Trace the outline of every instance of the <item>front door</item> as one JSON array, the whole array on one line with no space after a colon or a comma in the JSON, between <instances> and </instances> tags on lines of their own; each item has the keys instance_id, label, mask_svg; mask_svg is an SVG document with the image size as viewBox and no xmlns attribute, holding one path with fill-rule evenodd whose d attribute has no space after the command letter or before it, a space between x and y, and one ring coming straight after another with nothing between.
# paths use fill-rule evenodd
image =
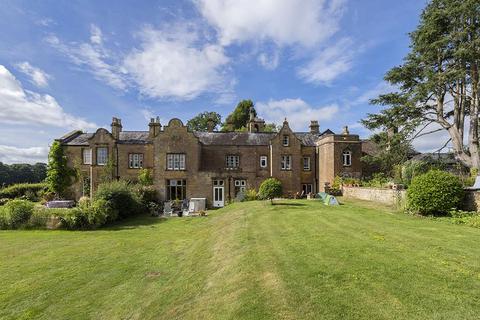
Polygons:
<instances>
[{"instance_id":1,"label":"front door","mask_svg":"<svg viewBox=\"0 0 480 320\"><path fill-rule=\"evenodd\" d=\"M214 180L213 183L213 206L216 207L223 207L224 205L224 181L222 180Z\"/></svg>"}]
</instances>

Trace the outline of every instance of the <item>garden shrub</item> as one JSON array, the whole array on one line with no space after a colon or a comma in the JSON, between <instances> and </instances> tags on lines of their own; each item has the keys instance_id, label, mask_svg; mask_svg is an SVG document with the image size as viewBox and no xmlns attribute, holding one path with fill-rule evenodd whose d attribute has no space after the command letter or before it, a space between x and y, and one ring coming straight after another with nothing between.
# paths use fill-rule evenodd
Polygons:
<instances>
[{"instance_id":1,"label":"garden shrub","mask_svg":"<svg viewBox=\"0 0 480 320\"><path fill-rule=\"evenodd\" d=\"M461 224L477 228L480 228L480 215L478 212L472 211L455 210L451 210L449 213L451 217L451 221L456 224Z\"/></svg>"},{"instance_id":2,"label":"garden shrub","mask_svg":"<svg viewBox=\"0 0 480 320\"><path fill-rule=\"evenodd\" d=\"M462 184L459 178L449 173L435 169L421 175L414 177L407 191L407 204L410 211L424 215L439 215L446 214L451 210L459 207L464 195Z\"/></svg>"},{"instance_id":3,"label":"garden shrub","mask_svg":"<svg viewBox=\"0 0 480 320\"><path fill-rule=\"evenodd\" d=\"M153 186L137 185L136 185L133 189L136 194L138 198L145 207L148 206L149 203L158 201L158 195L157 191Z\"/></svg>"},{"instance_id":4,"label":"garden shrub","mask_svg":"<svg viewBox=\"0 0 480 320\"><path fill-rule=\"evenodd\" d=\"M53 216L52 211L54 209L49 209L45 207L42 205L35 205L33 211L33 212L28 221L26 225L27 227L32 228L45 228L50 217Z\"/></svg>"},{"instance_id":5,"label":"garden shrub","mask_svg":"<svg viewBox=\"0 0 480 320\"><path fill-rule=\"evenodd\" d=\"M47 185L44 183L22 183L20 184L16 184L12 185L0 190L0 198L7 198L12 199L24 197L28 200L32 200L37 201L43 191L46 189Z\"/></svg>"},{"instance_id":6,"label":"garden shrub","mask_svg":"<svg viewBox=\"0 0 480 320\"><path fill-rule=\"evenodd\" d=\"M118 218L118 211L112 208L110 202L103 199L96 199L86 211L87 213L87 217L89 225L93 227L98 227L110 222L116 221Z\"/></svg>"},{"instance_id":7,"label":"garden shrub","mask_svg":"<svg viewBox=\"0 0 480 320\"><path fill-rule=\"evenodd\" d=\"M282 190L282 186L281 182L277 179L273 178L269 178L265 180L264 180L260 186L258 195L259 199L268 200L273 201L273 198L277 197L281 197L283 193Z\"/></svg>"},{"instance_id":8,"label":"garden shrub","mask_svg":"<svg viewBox=\"0 0 480 320\"><path fill-rule=\"evenodd\" d=\"M139 196L132 185L125 181L114 181L110 182L101 183L94 195L94 201L102 199L108 202L112 210L118 213L118 218L123 218L134 215L141 212L144 209Z\"/></svg>"},{"instance_id":9,"label":"garden shrub","mask_svg":"<svg viewBox=\"0 0 480 320\"><path fill-rule=\"evenodd\" d=\"M248 189L245 194L244 201L252 201L257 200L258 196L258 195L255 189Z\"/></svg>"},{"instance_id":10,"label":"garden shrub","mask_svg":"<svg viewBox=\"0 0 480 320\"><path fill-rule=\"evenodd\" d=\"M91 204L91 199L89 197L83 196L78 200L77 207L78 207L83 210L85 210L89 208Z\"/></svg>"},{"instance_id":11,"label":"garden shrub","mask_svg":"<svg viewBox=\"0 0 480 320\"><path fill-rule=\"evenodd\" d=\"M150 169L146 169L144 168L145 169L140 169L138 176L138 183L144 186L149 186L153 185L153 177L152 172Z\"/></svg>"},{"instance_id":12,"label":"garden shrub","mask_svg":"<svg viewBox=\"0 0 480 320\"><path fill-rule=\"evenodd\" d=\"M62 228L71 230L82 229L86 229L90 227L88 220L87 212L82 210L78 208L60 208L58 209L49 209L47 210L56 211L51 213L60 219Z\"/></svg>"},{"instance_id":13,"label":"garden shrub","mask_svg":"<svg viewBox=\"0 0 480 320\"><path fill-rule=\"evenodd\" d=\"M34 205L32 202L25 200L21 200L17 199L9 201L6 205L2 207L2 223L6 227L14 229L20 227L28 221L33 212Z\"/></svg>"},{"instance_id":14,"label":"garden shrub","mask_svg":"<svg viewBox=\"0 0 480 320\"><path fill-rule=\"evenodd\" d=\"M401 175L403 184L407 185L408 187L411 183L412 179L417 176L425 173L430 169L431 165L428 163L424 161L418 160L408 160L410 161L406 161L402 167Z\"/></svg>"},{"instance_id":15,"label":"garden shrub","mask_svg":"<svg viewBox=\"0 0 480 320\"><path fill-rule=\"evenodd\" d=\"M371 179L362 183L362 185L368 187L381 188L385 188L387 185L389 181L388 177L383 173L381 172L377 173L375 173L373 174Z\"/></svg>"}]
</instances>

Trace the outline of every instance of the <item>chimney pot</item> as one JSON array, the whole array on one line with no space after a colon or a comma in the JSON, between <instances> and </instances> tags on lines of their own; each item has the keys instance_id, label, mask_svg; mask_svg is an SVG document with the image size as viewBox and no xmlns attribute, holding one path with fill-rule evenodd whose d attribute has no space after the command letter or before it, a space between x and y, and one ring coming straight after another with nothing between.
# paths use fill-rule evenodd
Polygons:
<instances>
[{"instance_id":1,"label":"chimney pot","mask_svg":"<svg viewBox=\"0 0 480 320\"><path fill-rule=\"evenodd\" d=\"M310 132L313 134L319 134L319 124L317 120L312 120L310 126Z\"/></svg>"}]
</instances>

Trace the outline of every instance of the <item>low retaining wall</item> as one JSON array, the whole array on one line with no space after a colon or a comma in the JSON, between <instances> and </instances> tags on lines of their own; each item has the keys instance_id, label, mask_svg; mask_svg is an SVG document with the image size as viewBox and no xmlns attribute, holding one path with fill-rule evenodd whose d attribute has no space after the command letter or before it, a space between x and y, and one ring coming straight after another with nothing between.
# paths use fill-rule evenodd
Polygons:
<instances>
[{"instance_id":1,"label":"low retaining wall","mask_svg":"<svg viewBox=\"0 0 480 320\"><path fill-rule=\"evenodd\" d=\"M398 190L375 188L353 187L343 187L342 193L345 198L352 198L364 200L377 202L397 207L398 208L403 208L406 202L406 190ZM480 190L465 190L465 196L462 207L463 210L472 211L480 211Z\"/></svg>"},{"instance_id":2,"label":"low retaining wall","mask_svg":"<svg viewBox=\"0 0 480 320\"><path fill-rule=\"evenodd\" d=\"M469 190L465 190L465 196L463 204L463 210L472 211L480 211L480 191Z\"/></svg>"},{"instance_id":3,"label":"low retaining wall","mask_svg":"<svg viewBox=\"0 0 480 320\"><path fill-rule=\"evenodd\" d=\"M404 206L406 198L406 190L399 190L376 188L352 187L343 187L342 194L345 198L352 198L376 202L400 208Z\"/></svg>"}]
</instances>

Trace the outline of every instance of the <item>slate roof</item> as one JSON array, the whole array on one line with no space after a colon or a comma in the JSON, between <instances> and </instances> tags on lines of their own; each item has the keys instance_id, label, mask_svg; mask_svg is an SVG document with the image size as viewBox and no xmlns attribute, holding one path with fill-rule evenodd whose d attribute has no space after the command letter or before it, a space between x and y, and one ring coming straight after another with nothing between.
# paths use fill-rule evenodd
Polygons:
<instances>
[{"instance_id":1,"label":"slate roof","mask_svg":"<svg viewBox=\"0 0 480 320\"><path fill-rule=\"evenodd\" d=\"M301 140L303 145L308 146L316 146L316 143L318 139L322 136L326 134L335 134L329 129L328 129L321 133L315 134L308 132L295 132L294 134Z\"/></svg>"},{"instance_id":2,"label":"slate roof","mask_svg":"<svg viewBox=\"0 0 480 320\"><path fill-rule=\"evenodd\" d=\"M121 144L146 144L151 143L148 141L149 131L121 131L118 143ZM94 133L90 133L74 132L71 136L66 135L58 140L65 145L70 145L79 146L88 145L88 140L94 136Z\"/></svg>"},{"instance_id":3,"label":"slate roof","mask_svg":"<svg viewBox=\"0 0 480 320\"><path fill-rule=\"evenodd\" d=\"M199 138L200 142L206 145L270 145L270 139L273 137L274 133L259 133L237 132L203 132L195 131L194 134Z\"/></svg>"},{"instance_id":4,"label":"slate roof","mask_svg":"<svg viewBox=\"0 0 480 320\"><path fill-rule=\"evenodd\" d=\"M122 144L145 144L150 143L148 140L149 135L149 131L121 131L119 137L119 143Z\"/></svg>"},{"instance_id":5,"label":"slate roof","mask_svg":"<svg viewBox=\"0 0 480 320\"><path fill-rule=\"evenodd\" d=\"M93 138L94 133L78 133L80 134L73 135L69 137L59 139L63 145L78 145L80 146L83 145L88 145L88 138L89 140L92 136Z\"/></svg>"},{"instance_id":6,"label":"slate roof","mask_svg":"<svg viewBox=\"0 0 480 320\"><path fill-rule=\"evenodd\" d=\"M271 139L275 133L271 133L225 132L203 132L195 131L194 135L199 138L199 141L205 145L223 145L227 146L238 145L255 145L259 146L264 145L269 145ZM118 143L121 144L147 144L151 142L148 141L149 131L121 131ZM81 146L88 145L88 140L94 136L94 133L84 133L77 131L78 132L73 132L59 139L63 145ZM309 132L296 132L294 133L302 142L306 146L315 146L318 138L325 134L333 134L332 130L327 130L319 134L313 134Z\"/></svg>"}]
</instances>

